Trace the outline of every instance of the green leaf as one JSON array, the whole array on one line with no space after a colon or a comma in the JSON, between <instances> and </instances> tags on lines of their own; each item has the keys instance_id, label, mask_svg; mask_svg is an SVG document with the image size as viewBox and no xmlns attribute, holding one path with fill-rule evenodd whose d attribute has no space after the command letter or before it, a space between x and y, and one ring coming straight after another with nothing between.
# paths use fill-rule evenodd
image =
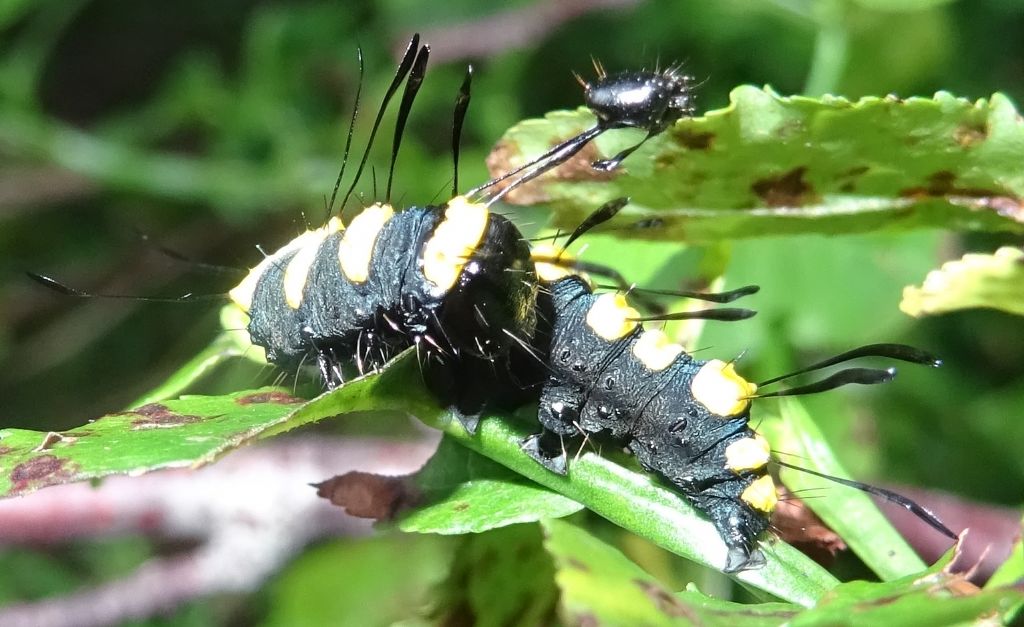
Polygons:
<instances>
[{"instance_id":1,"label":"green leaf","mask_svg":"<svg viewBox=\"0 0 1024 627\"><path fill-rule=\"evenodd\" d=\"M381 370L389 376L368 376L353 380L335 393L328 393L308 402L273 387L240 392L224 396L187 396L163 403L151 403L129 411L110 414L81 427L58 433L46 433L20 429L0 429L0 497L24 494L46 486L100 478L115 474L136 474L171 467L193 467L209 463L221 455L255 440L342 413L392 409L418 411L428 416L439 412L430 396L418 385L409 385L409 381L419 377L413 366L403 365L392 375L390 366Z\"/></svg>"},{"instance_id":2,"label":"green leaf","mask_svg":"<svg viewBox=\"0 0 1024 627\"><path fill-rule=\"evenodd\" d=\"M373 539L336 541L306 551L269 585L268 615L263 622L264 627L304 625L385 625L397 620L410 617L427 600L432 585L441 579L449 561L454 544L450 539L420 535L387 534ZM344 585L339 585L339 573L344 573Z\"/></svg>"},{"instance_id":3,"label":"green leaf","mask_svg":"<svg viewBox=\"0 0 1024 627\"><path fill-rule=\"evenodd\" d=\"M584 622L584 617L593 617L599 624L644 625L776 625L782 623L798 626L837 625L952 625L977 621L995 614L1005 622L1024 601L1024 592L1010 587L981 591L966 581L962 575L954 575L939 567L888 583L854 582L839 585L823 597L813 608L806 610L790 604L776 603L745 605L716 600L691 588L674 594L623 556L619 551L568 522L554 520L543 523L547 537L545 545L556 561L556 579L562 591L562 604L571 622Z\"/></svg>"},{"instance_id":4,"label":"green leaf","mask_svg":"<svg viewBox=\"0 0 1024 627\"><path fill-rule=\"evenodd\" d=\"M1012 247L1002 247L993 254L966 254L961 259L944 263L940 269L929 272L921 286L908 286L904 290L899 309L914 317L971 308L991 308L1024 316L1024 250Z\"/></svg>"},{"instance_id":5,"label":"green leaf","mask_svg":"<svg viewBox=\"0 0 1024 627\"><path fill-rule=\"evenodd\" d=\"M643 137L629 131L606 133L570 162L510 194L508 201L521 204L550 203L557 212L559 227L571 228L602 202L625 195L633 200L613 222L621 227L643 220L658 220L660 227L630 231L636 237L698 241L788 233L846 233L879 229L935 226L1024 232L1024 174L1018 164L1024 149L1024 124L1011 102L1001 94L973 103L942 91L931 98L868 97L855 102L836 97L781 97L768 88L741 86L733 90L729 108L707 112L703 117L681 120L670 130L650 140L616 172L604 173L589 168L589 160L613 154ZM489 160L492 173L507 171L562 140L592 126L595 118L584 108L574 112L552 112L544 120L526 120L508 131Z\"/></svg>"},{"instance_id":6,"label":"green leaf","mask_svg":"<svg viewBox=\"0 0 1024 627\"><path fill-rule=\"evenodd\" d=\"M569 522L550 519L543 524L546 536L545 546L555 559L557 572L556 580L562 592L561 603L567 624L636 625L691 625L726 626L739 624L748 625L777 625L797 614L802 608L796 605L777 603L747 605L716 600L692 589L676 594L623 555L620 551Z\"/></svg>"},{"instance_id":7,"label":"green leaf","mask_svg":"<svg viewBox=\"0 0 1024 627\"><path fill-rule=\"evenodd\" d=\"M820 601L817 607L806 612L789 623L795 627L834 625L885 625L918 626L974 624L1010 624L1008 620L1024 602L1024 592L1013 588L1000 588L982 591L966 581L965 576L934 569L924 575L917 574L887 583L876 583L857 581L841 584Z\"/></svg>"},{"instance_id":8,"label":"green leaf","mask_svg":"<svg viewBox=\"0 0 1024 627\"><path fill-rule=\"evenodd\" d=\"M867 494L851 488L846 488L809 474L782 467L781 476L784 484L793 492L814 494L824 487L828 488L826 497L806 499L806 504L848 543L853 551L883 580L890 580L920 572L926 567L919 557L887 520ZM785 398L780 410L784 420L767 422L761 427L767 432L774 449L785 453L787 461L823 473L844 478L848 476L828 446L820 430L800 403Z\"/></svg>"},{"instance_id":9,"label":"green leaf","mask_svg":"<svg viewBox=\"0 0 1024 627\"><path fill-rule=\"evenodd\" d=\"M431 618L435 625L468 624L493 627L520 625L524 627L553 624L557 591L553 584L554 572L551 557L544 551L539 525L525 524L511 526L485 533L465 536L457 550L447 579L438 589Z\"/></svg>"},{"instance_id":10,"label":"green leaf","mask_svg":"<svg viewBox=\"0 0 1024 627\"><path fill-rule=\"evenodd\" d=\"M445 436L435 453L424 467L412 477L413 483L419 490L423 504L403 517L398 526L403 531L424 533L455 534L476 533L504 526L566 516L582 509L582 505L518 475L505 467L470 450L454 441L451 436Z\"/></svg>"},{"instance_id":11,"label":"green leaf","mask_svg":"<svg viewBox=\"0 0 1024 627\"><path fill-rule=\"evenodd\" d=\"M195 466L211 461L221 454L249 441L263 429L293 412L302 400L270 388L217 397L185 397L179 400L144 405L134 410L107 415L91 423L60 433L47 433L18 429L0 429L0 497L24 494L46 486L99 478L113 474L136 474L162 468Z\"/></svg>"}]
</instances>

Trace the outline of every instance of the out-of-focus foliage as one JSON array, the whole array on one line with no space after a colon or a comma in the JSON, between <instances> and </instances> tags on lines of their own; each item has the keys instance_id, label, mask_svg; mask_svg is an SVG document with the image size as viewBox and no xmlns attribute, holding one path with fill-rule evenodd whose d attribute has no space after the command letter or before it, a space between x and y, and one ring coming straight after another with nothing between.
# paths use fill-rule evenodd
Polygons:
<instances>
[{"instance_id":1,"label":"out-of-focus foliage","mask_svg":"<svg viewBox=\"0 0 1024 627\"><path fill-rule=\"evenodd\" d=\"M929 273L920 287L912 286L905 288L900 306L901 310L913 316L941 313L963 309L986 307L1024 315L1024 252L1019 248L1001 247L992 254L966 254L961 259L947 262L939 269Z\"/></svg>"},{"instance_id":2,"label":"out-of-focus foliage","mask_svg":"<svg viewBox=\"0 0 1024 627\"><path fill-rule=\"evenodd\" d=\"M472 2L422 3L406 1L273 3L238 0L147 5L120 0L21 0L0 8L0 427L56 432L122 409L146 391L165 383L161 396L177 396L191 380L168 380L168 375L207 346L219 327L216 306L61 299L22 279L21 270L43 271L96 292L159 295L223 292L239 278L231 273L206 274L157 252L164 245L198 260L243 269L261 259L255 244L271 250L321 219L340 159L358 73L354 46L364 48L366 73L356 146L363 145L374 109L393 73L393 53L413 30L428 33L436 58L416 106L397 169L396 199L418 204L448 194L451 105L466 62L473 60L476 76L462 159L463 186L486 179L485 155L503 133L522 119L581 104L572 70L588 75L591 54L612 71L680 59L701 80L700 109L722 109L736 86L769 84L779 94L930 98L940 89L973 101L999 91L1018 104L1024 101L1024 3L1013 0L932 1L804 0L650 1L587 11L562 22L538 12L540 4L518 3L504 12ZM927 230L777 237L719 242L653 254L649 244L608 244L630 279L677 287L688 278L724 276L725 287L759 283L758 317L740 325L708 325L697 346L720 357L744 354L742 369L754 379L766 378L834 350L877 341L907 341L927 347L946 360L941 371L905 368L892 386L807 399L804 406L854 477L927 485L1017 507L1024 484L1019 444L1024 440L1024 422L1015 419L1024 395L1024 331L1019 317L992 311L959 311L915 321L898 311L901 291L947 260L1021 243L1018 234L960 233L938 221ZM234 617L278 624L313 622L376 624L415 617L478 616L497 601L502 568L518 585L494 615L549 616L555 603L563 619L606 611L619 581L605 581L603 567L620 559L615 543L662 581L637 587L663 611L691 601L702 612L707 598L692 591L666 599L664 595L691 581L719 598L730 593L728 579L687 565L593 518L581 518L601 541L567 523L548 524L543 546L534 530L462 542L453 566L443 556L451 547L418 538L325 546L298 559L267 590L265 607L234 608ZM132 541L59 553L0 552L0 571L25 576L0 582L0 601L56 595L142 563L149 548ZM276 374L237 360L187 390L224 394L272 383ZM170 619L180 626L228 619L224 606L197 604ZM226 343L195 359L196 368L237 349ZM389 142L384 140L371 158L381 180ZM883 598L885 589L850 591L847 600ZM837 568L844 578L866 572L850 559ZM964 603L993 608L997 592ZM839 499L842 487L816 492L817 500ZM979 275L969 294L990 285L990 275ZM373 199L373 184L366 176L359 192ZM516 554L535 568L515 570ZM574 564L584 558L595 563L586 573ZM523 212L523 225L541 219Z\"/></svg>"}]
</instances>

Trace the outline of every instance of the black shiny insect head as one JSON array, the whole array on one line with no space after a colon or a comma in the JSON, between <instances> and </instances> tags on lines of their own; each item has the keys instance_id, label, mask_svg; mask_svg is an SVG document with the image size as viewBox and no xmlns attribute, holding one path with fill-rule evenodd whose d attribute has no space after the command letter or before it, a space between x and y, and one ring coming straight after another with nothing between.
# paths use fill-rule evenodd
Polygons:
<instances>
[{"instance_id":1,"label":"black shiny insect head","mask_svg":"<svg viewBox=\"0 0 1024 627\"><path fill-rule=\"evenodd\" d=\"M679 66L674 65L662 70L646 70L622 72L609 76L601 65L595 61L596 80L589 82L576 75L578 81L584 89L585 104L598 119L594 126L565 140L538 157L472 190L468 194L474 194L490 188L512 177L517 177L492 195L489 201L494 202L521 185L570 159L595 138L609 129L634 128L646 131L647 135L638 143L621 151L613 157L593 162L591 167L604 171L611 171L649 139L663 132L678 120L695 114L694 78L682 72Z\"/></svg>"},{"instance_id":2,"label":"black shiny insect head","mask_svg":"<svg viewBox=\"0 0 1024 627\"><path fill-rule=\"evenodd\" d=\"M599 65L598 80L592 83L584 83L586 105L597 116L599 125L606 129L619 128L635 128L647 131L647 136L639 143L622 151L610 159L594 162L593 167L607 171L615 168L648 139L664 131L682 117L692 116L696 111L693 91L693 77L682 73L676 65L663 71L630 71L608 76Z\"/></svg>"}]
</instances>

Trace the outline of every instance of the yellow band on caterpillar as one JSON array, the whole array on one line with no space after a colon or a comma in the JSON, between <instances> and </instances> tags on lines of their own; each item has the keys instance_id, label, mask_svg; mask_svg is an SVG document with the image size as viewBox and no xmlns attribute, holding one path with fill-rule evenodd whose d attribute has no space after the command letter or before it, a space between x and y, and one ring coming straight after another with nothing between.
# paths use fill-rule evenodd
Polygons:
<instances>
[{"instance_id":1,"label":"yellow band on caterpillar","mask_svg":"<svg viewBox=\"0 0 1024 627\"><path fill-rule=\"evenodd\" d=\"M286 302L290 308L297 310L300 306L310 270L321 245L326 238L344 229L339 217L332 217L324 227L302 234L297 239L301 240L298 250L289 262L285 270L283 281L283 288Z\"/></svg>"},{"instance_id":2,"label":"yellow band on caterpillar","mask_svg":"<svg viewBox=\"0 0 1024 627\"><path fill-rule=\"evenodd\" d=\"M489 210L485 204L470 202L462 196L456 196L448 202L445 212L445 216L423 248L422 267L424 277L440 291L447 291L453 287L469 259L477 249L486 232L489 218Z\"/></svg>"},{"instance_id":3,"label":"yellow band on caterpillar","mask_svg":"<svg viewBox=\"0 0 1024 627\"><path fill-rule=\"evenodd\" d=\"M348 280L354 283L362 283L367 280L370 269L371 259L376 241L381 231L394 214L393 208L388 204L375 203L353 218L339 245L338 258L342 273Z\"/></svg>"},{"instance_id":4,"label":"yellow band on caterpillar","mask_svg":"<svg viewBox=\"0 0 1024 627\"><path fill-rule=\"evenodd\" d=\"M538 278L543 281L551 283L566 277L576 274L570 267L556 262L561 261L570 262L575 258L563 249L550 243L542 243L531 248L531 256Z\"/></svg>"},{"instance_id":5,"label":"yellow band on caterpillar","mask_svg":"<svg viewBox=\"0 0 1024 627\"><path fill-rule=\"evenodd\" d=\"M675 343L660 329L653 329L644 331L633 345L632 350L634 356L648 369L655 372L663 370L672 364L683 351L683 347Z\"/></svg>"},{"instance_id":6,"label":"yellow band on caterpillar","mask_svg":"<svg viewBox=\"0 0 1024 627\"><path fill-rule=\"evenodd\" d=\"M770 445L764 437L758 434L753 437L742 438L733 442L725 450L726 462L726 468L734 472L739 473L746 471L758 470L765 467L771 459L770 452Z\"/></svg>"},{"instance_id":7,"label":"yellow band on caterpillar","mask_svg":"<svg viewBox=\"0 0 1024 627\"><path fill-rule=\"evenodd\" d=\"M774 482L770 475L765 475L752 482L740 495L741 500L760 512L769 513L773 511L776 506L778 499Z\"/></svg>"},{"instance_id":8,"label":"yellow band on caterpillar","mask_svg":"<svg viewBox=\"0 0 1024 627\"><path fill-rule=\"evenodd\" d=\"M320 229L313 231L308 231L296 237L272 254L264 258L258 265L254 267L240 283L228 293L230 299L246 312L250 310L257 284L267 269L292 253L303 248L311 237L319 237L318 232L324 229ZM324 228L335 232L345 229L339 218L332 218Z\"/></svg>"},{"instance_id":9,"label":"yellow band on caterpillar","mask_svg":"<svg viewBox=\"0 0 1024 627\"><path fill-rule=\"evenodd\" d=\"M734 416L743 412L750 404L749 398L756 393L757 388L755 384L744 379L736 373L732 364L715 359L707 362L694 377L691 383L691 391L694 398L714 414L721 416Z\"/></svg>"},{"instance_id":10,"label":"yellow band on caterpillar","mask_svg":"<svg viewBox=\"0 0 1024 627\"><path fill-rule=\"evenodd\" d=\"M626 298L620 293L606 293L597 297L587 313L586 320L587 325L600 337L606 340L612 341L620 339L632 332L639 324L635 319L640 317L639 312L628 305Z\"/></svg>"}]
</instances>

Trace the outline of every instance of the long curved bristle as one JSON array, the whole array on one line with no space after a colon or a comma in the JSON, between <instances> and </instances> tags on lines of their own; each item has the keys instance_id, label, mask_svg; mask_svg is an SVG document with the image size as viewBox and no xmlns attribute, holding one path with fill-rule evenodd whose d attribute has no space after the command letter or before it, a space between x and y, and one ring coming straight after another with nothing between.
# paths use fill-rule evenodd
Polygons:
<instances>
[{"instance_id":1,"label":"long curved bristle","mask_svg":"<svg viewBox=\"0 0 1024 627\"><path fill-rule=\"evenodd\" d=\"M840 371L822 380L805 385L774 392L756 395L760 398L808 395L827 391L851 384L870 385L885 383L892 380L896 374L896 368L881 369L861 368L848 368Z\"/></svg>"},{"instance_id":2,"label":"long curved bristle","mask_svg":"<svg viewBox=\"0 0 1024 627\"><path fill-rule=\"evenodd\" d=\"M630 293L636 293L655 296L661 296L677 298L686 298L721 304L729 303L744 297L758 292L761 288L756 285L750 285L725 292L713 293L679 290L670 290L633 287L629 289ZM595 286L602 289L618 289L618 286L602 285Z\"/></svg>"},{"instance_id":3,"label":"long curved bristle","mask_svg":"<svg viewBox=\"0 0 1024 627\"><path fill-rule=\"evenodd\" d=\"M358 113L365 72L363 52L361 46L357 46L357 53L359 72L356 91L354 99L352 112L343 155L342 162L327 208L327 218L329 218L333 212L334 205L344 174L348 161L354 132L355 124Z\"/></svg>"},{"instance_id":4,"label":"long curved bristle","mask_svg":"<svg viewBox=\"0 0 1024 627\"><path fill-rule=\"evenodd\" d=\"M520 166L482 184L468 191L466 196L472 196L480 193L508 179L520 175L513 182L487 199L488 205L495 202L516 188L564 162L584 148L591 140L607 130L599 125L595 126L563 141L538 157Z\"/></svg>"},{"instance_id":5,"label":"long curved bristle","mask_svg":"<svg viewBox=\"0 0 1024 627\"><path fill-rule=\"evenodd\" d=\"M453 173L452 196L458 196L459 159L463 126L471 99L471 87L473 72L473 66L468 64L465 76L459 90L454 107L452 139Z\"/></svg>"},{"instance_id":6,"label":"long curved bristle","mask_svg":"<svg viewBox=\"0 0 1024 627\"><path fill-rule=\"evenodd\" d=\"M717 321L736 321L745 320L753 317L758 313L754 310L741 308L720 308L691 311L677 312L634 318L630 320L641 322L696 320L694 319Z\"/></svg>"},{"instance_id":7,"label":"long curved bristle","mask_svg":"<svg viewBox=\"0 0 1024 627\"><path fill-rule=\"evenodd\" d=\"M933 528L953 540L958 540L957 534L948 528L934 513L907 497L890 490L854 480L845 479L774 459L774 464L815 476L877 496L906 509Z\"/></svg>"},{"instance_id":8,"label":"long curved bristle","mask_svg":"<svg viewBox=\"0 0 1024 627\"><path fill-rule=\"evenodd\" d=\"M398 154L404 135L404 131L414 101L424 79L430 52L429 46L425 44L418 50L405 86L396 121L385 196L386 202L390 204L394 171Z\"/></svg>"},{"instance_id":9,"label":"long curved bristle","mask_svg":"<svg viewBox=\"0 0 1024 627\"><path fill-rule=\"evenodd\" d=\"M179 303L216 300L223 301L228 299L227 294L185 294L179 297L153 297L119 294L93 293L71 287L51 277L32 272L27 270L25 274L34 281L51 290L66 296L81 298L113 299L146 302Z\"/></svg>"},{"instance_id":10,"label":"long curved bristle","mask_svg":"<svg viewBox=\"0 0 1024 627\"><path fill-rule=\"evenodd\" d=\"M620 197L601 205L598 209L586 217L574 230L569 236L562 247L563 252L575 241L580 237L594 228L610 220L614 217L628 204L630 199L627 197Z\"/></svg>"},{"instance_id":11,"label":"long curved bristle","mask_svg":"<svg viewBox=\"0 0 1024 627\"><path fill-rule=\"evenodd\" d=\"M341 206L345 207L359 180L366 163L376 135L389 102L411 69L417 55L419 47L419 33L412 36L394 77L385 94L375 118L367 144L352 182L343 198Z\"/></svg>"},{"instance_id":12,"label":"long curved bristle","mask_svg":"<svg viewBox=\"0 0 1024 627\"><path fill-rule=\"evenodd\" d=\"M878 343L863 346L847 351L789 373L760 382L758 386L764 386L796 376L862 357L883 357L911 363L929 365L933 367L941 366L942 362L932 354L912 346L894 343Z\"/></svg>"}]
</instances>

